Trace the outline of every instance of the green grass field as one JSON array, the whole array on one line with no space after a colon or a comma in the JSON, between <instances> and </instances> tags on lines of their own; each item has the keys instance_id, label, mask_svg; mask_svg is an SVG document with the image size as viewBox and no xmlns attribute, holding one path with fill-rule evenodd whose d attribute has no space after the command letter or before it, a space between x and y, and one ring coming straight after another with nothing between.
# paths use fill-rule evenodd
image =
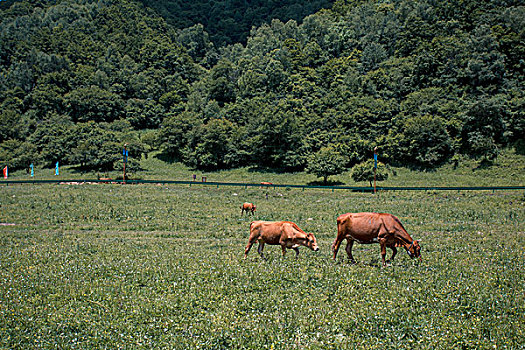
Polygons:
<instances>
[{"instance_id":1,"label":"green grass field","mask_svg":"<svg viewBox=\"0 0 525 350\"><path fill-rule=\"evenodd\" d=\"M461 160L455 170L451 163L432 171L418 171L394 167L390 168L388 180L376 183L380 186L495 186L525 186L525 155L519 155L510 150L503 150L492 166L486 167L479 166L479 162L466 158ZM220 182L250 183L271 182L275 184L306 185L314 183L319 183L323 180L305 172L289 173L279 173L259 171L250 167L212 172L207 172L191 169L179 163L166 163L156 157L156 152L141 160L141 170L133 174L127 174L132 178L148 180L171 180L192 181L194 175L201 181L203 176L207 176L207 181ZM122 172L113 171L104 173L90 172L81 172L72 166L60 166L60 176L55 176L55 168L39 168L35 170L35 175L32 179L26 170L22 170L11 172L9 179L20 180L37 180L44 179L58 180L97 179L97 177L103 177L115 179L122 178ZM369 186L368 182L354 182L350 175L352 171L347 171L339 175L329 177L329 183L351 186Z\"/></svg>"},{"instance_id":2,"label":"green grass field","mask_svg":"<svg viewBox=\"0 0 525 350\"><path fill-rule=\"evenodd\" d=\"M525 349L525 194L521 191L452 191L359 193L313 189L271 189L266 200L266 189L252 188L163 185L0 185L0 257L0 348L13 349L45 348L246 349ZM336 234L336 217L342 213L361 211L389 212L399 217L413 239L421 239L423 263L410 259L403 249L391 267L381 268L379 245L354 245L355 266L347 263L343 246L336 262L331 260L330 246ZM254 246L247 260L242 260L251 217L240 216L239 205L246 200L257 204L256 220L291 220L316 236L321 249L317 254L302 247L297 260L291 250L283 259L277 246L265 246L267 261L260 259ZM286 174L251 173L245 169L206 175L222 180L242 181L244 176L252 176L254 181L284 182ZM518 184L524 182L519 163L506 171L497 168L479 171L501 172L504 178L496 180L501 185L509 184L512 172L518 172ZM448 171L418 174L438 185L454 174ZM290 183L307 183L304 174L292 174ZM480 172L469 170L468 176L474 178ZM478 182L488 182L485 176L478 176ZM171 166L163 165L166 178Z\"/></svg>"}]
</instances>

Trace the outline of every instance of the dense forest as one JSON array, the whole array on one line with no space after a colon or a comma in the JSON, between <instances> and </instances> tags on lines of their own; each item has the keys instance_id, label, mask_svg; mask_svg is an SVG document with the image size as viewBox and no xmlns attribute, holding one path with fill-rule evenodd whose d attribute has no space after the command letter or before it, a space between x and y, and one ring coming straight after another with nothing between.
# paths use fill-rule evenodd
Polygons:
<instances>
[{"instance_id":1,"label":"dense forest","mask_svg":"<svg viewBox=\"0 0 525 350\"><path fill-rule=\"evenodd\" d=\"M328 6L322 1L284 2L223 0L216 3L209 16L200 8L175 1L118 0L26 0L0 2L0 164L17 170L34 165L72 164L86 170L110 170L120 166L122 144L128 143L132 168L141 156L155 150L165 160L180 161L192 167L210 170L247 166L315 172L320 165L326 166L326 172L348 169L369 159L376 145L383 163L430 170L465 155L490 162L502 147L514 147L518 153L525 153L525 91L523 87L525 62L525 7L521 0L381 0L338 0ZM294 9L306 18L285 20L273 18L283 8L284 17ZM255 25L245 36L248 23ZM207 23L190 23L191 18ZM307 16L306 8L316 12Z\"/></svg>"},{"instance_id":2,"label":"dense forest","mask_svg":"<svg viewBox=\"0 0 525 350\"><path fill-rule=\"evenodd\" d=\"M252 27L257 26L272 19L278 19L284 22L292 19L299 23L307 16L323 8L330 8L332 1L326 0L310 0L306 1L300 0L195 0L191 1L175 0L140 0L146 5L154 8L171 25L179 29L191 27L196 24L202 24L210 39L217 46L223 46L228 44L245 43Z\"/></svg>"}]
</instances>

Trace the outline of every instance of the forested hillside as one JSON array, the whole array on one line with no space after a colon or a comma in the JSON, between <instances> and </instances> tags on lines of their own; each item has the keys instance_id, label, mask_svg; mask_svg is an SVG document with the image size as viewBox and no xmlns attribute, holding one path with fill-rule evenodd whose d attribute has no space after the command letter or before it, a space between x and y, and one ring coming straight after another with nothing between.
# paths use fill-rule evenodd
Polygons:
<instances>
[{"instance_id":1,"label":"forested hillside","mask_svg":"<svg viewBox=\"0 0 525 350\"><path fill-rule=\"evenodd\" d=\"M331 8L306 17L301 22L273 20L252 30L244 45L215 46L202 24L179 29L170 25L178 13L169 13L169 22L137 0L60 0L0 2L0 162L15 169L34 164L78 164L83 169L111 169L119 164L121 145L128 142L132 160L156 148L166 157L202 169L217 169L251 165L292 170L315 166L327 153L346 169L370 157L373 147L378 146L382 162L419 168L434 168L462 154L490 161L502 147L513 147L524 153L525 117L523 80L525 61L525 7L517 0L472 1L454 0L336 1ZM223 29L226 37L239 38L236 22Z\"/></svg>"},{"instance_id":2,"label":"forested hillside","mask_svg":"<svg viewBox=\"0 0 525 350\"><path fill-rule=\"evenodd\" d=\"M253 26L258 26L273 19L278 19L284 22L292 19L300 23L303 18L323 8L331 7L332 0L310 0L306 1L300 0L195 0L191 1L177 0L141 0L144 4L153 8L165 18L169 24L179 29L187 28L197 24L202 24L204 29L209 35L212 42L217 46L223 46L228 44L241 43L245 44Z\"/></svg>"}]
</instances>

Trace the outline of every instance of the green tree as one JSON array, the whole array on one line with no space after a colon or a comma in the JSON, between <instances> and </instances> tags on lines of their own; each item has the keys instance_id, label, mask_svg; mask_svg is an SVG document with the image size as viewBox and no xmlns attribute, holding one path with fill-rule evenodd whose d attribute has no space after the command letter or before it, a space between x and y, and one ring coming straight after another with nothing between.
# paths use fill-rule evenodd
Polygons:
<instances>
[{"instance_id":1,"label":"green tree","mask_svg":"<svg viewBox=\"0 0 525 350\"><path fill-rule=\"evenodd\" d=\"M507 69L506 75L521 75L522 77L525 69L525 61L521 58L525 57L525 42L523 39L525 24L525 8L521 6L507 8L503 11L499 23L495 25L491 28L499 44L499 50L506 56L505 61L505 65Z\"/></svg>"},{"instance_id":2,"label":"green tree","mask_svg":"<svg viewBox=\"0 0 525 350\"><path fill-rule=\"evenodd\" d=\"M10 139L19 139L24 137L23 131L24 127L22 112L23 106L23 102L19 98L13 97L7 97L0 105L0 142Z\"/></svg>"},{"instance_id":3,"label":"green tree","mask_svg":"<svg viewBox=\"0 0 525 350\"><path fill-rule=\"evenodd\" d=\"M473 30L469 42L469 49L466 59L467 63L463 73L465 81L471 88L473 92L481 91L482 92L498 92L502 86L505 72L504 55L500 53L496 38L488 26L482 25Z\"/></svg>"},{"instance_id":4,"label":"green tree","mask_svg":"<svg viewBox=\"0 0 525 350\"><path fill-rule=\"evenodd\" d=\"M135 129L147 129L158 128L160 125L164 115L164 110L161 105L152 100L129 99L124 108L125 117Z\"/></svg>"},{"instance_id":5,"label":"green tree","mask_svg":"<svg viewBox=\"0 0 525 350\"><path fill-rule=\"evenodd\" d=\"M510 144L514 146L517 153L521 154L525 154L525 92L523 91L515 93L515 94L510 101L510 112L508 116L504 120L506 127L506 138Z\"/></svg>"},{"instance_id":6,"label":"green tree","mask_svg":"<svg viewBox=\"0 0 525 350\"><path fill-rule=\"evenodd\" d=\"M201 125L202 123L194 114L187 112L169 115L164 119L158 140L160 141L159 148L163 149L163 152L168 158L183 161L183 156L186 152L186 148L193 142L193 130Z\"/></svg>"},{"instance_id":7,"label":"green tree","mask_svg":"<svg viewBox=\"0 0 525 350\"><path fill-rule=\"evenodd\" d=\"M184 155L185 162L199 169L214 170L230 167L236 164L229 164L228 159L233 159L230 153L236 150L230 146L231 140L235 127L231 122L225 119L212 119L207 123L194 129L193 132L193 139L191 142L190 147L185 149L186 151Z\"/></svg>"},{"instance_id":8,"label":"green tree","mask_svg":"<svg viewBox=\"0 0 525 350\"><path fill-rule=\"evenodd\" d=\"M478 131L474 131L467 134L467 139L469 150L469 155L475 158L481 158L482 163L491 161L497 157L498 153L498 147L493 138Z\"/></svg>"},{"instance_id":9,"label":"green tree","mask_svg":"<svg viewBox=\"0 0 525 350\"><path fill-rule=\"evenodd\" d=\"M323 178L323 182L326 186L328 177L332 175L336 175L342 173L345 169L344 165L346 161L345 157L340 153L332 146L322 148L317 152L309 156L307 160L306 172Z\"/></svg>"},{"instance_id":10,"label":"green tree","mask_svg":"<svg viewBox=\"0 0 525 350\"><path fill-rule=\"evenodd\" d=\"M262 94L266 91L267 82L268 78L261 70L257 69L248 69L240 76L237 83L240 96L245 97L251 97Z\"/></svg>"},{"instance_id":11,"label":"green tree","mask_svg":"<svg viewBox=\"0 0 525 350\"><path fill-rule=\"evenodd\" d=\"M185 47L188 53L193 59L195 61L208 68L210 68L216 63L218 54L215 52L214 44L210 41L208 33L204 29L202 24L198 23L193 26L182 29L177 36L177 41Z\"/></svg>"},{"instance_id":12,"label":"green tree","mask_svg":"<svg viewBox=\"0 0 525 350\"><path fill-rule=\"evenodd\" d=\"M66 112L71 116L73 121L84 122L92 121L99 122L110 122L120 118L123 114L123 101L119 96L106 90L104 90L96 86L92 86L88 88L78 88L65 95Z\"/></svg>"},{"instance_id":13,"label":"green tree","mask_svg":"<svg viewBox=\"0 0 525 350\"><path fill-rule=\"evenodd\" d=\"M28 139L36 148L42 161L44 166L53 167L57 160L62 164L69 164L69 158L71 151L75 146L78 138L78 136L74 131L74 125L66 116L60 116L54 115L49 117L49 119L37 125L35 130Z\"/></svg>"},{"instance_id":14,"label":"green tree","mask_svg":"<svg viewBox=\"0 0 525 350\"><path fill-rule=\"evenodd\" d=\"M180 95L179 91L175 91L173 90L163 94L159 99L159 104L163 106L166 111L179 113L183 111L185 107L183 100L183 99Z\"/></svg>"},{"instance_id":15,"label":"green tree","mask_svg":"<svg viewBox=\"0 0 525 350\"><path fill-rule=\"evenodd\" d=\"M426 115L411 117L401 122L399 127L391 131L390 136L396 133L395 137L391 137L390 140L397 140L397 143L393 142L388 145L391 156L397 163L414 166L418 168L433 168L441 165L451 157L453 153L452 141L446 129L444 119L437 117L426 114Z\"/></svg>"},{"instance_id":16,"label":"green tree","mask_svg":"<svg viewBox=\"0 0 525 350\"><path fill-rule=\"evenodd\" d=\"M282 86L286 84L286 80L288 79L288 75L280 61L271 58L265 68L265 74L267 78L267 83L268 89L275 92L279 90Z\"/></svg>"},{"instance_id":17,"label":"green tree","mask_svg":"<svg viewBox=\"0 0 525 350\"><path fill-rule=\"evenodd\" d=\"M361 60L363 68L366 72L377 69L379 68L379 64L384 61L387 57L387 53L383 45L374 42L366 46L363 50Z\"/></svg>"},{"instance_id":18,"label":"green tree","mask_svg":"<svg viewBox=\"0 0 525 350\"><path fill-rule=\"evenodd\" d=\"M69 163L74 164L80 164L81 168L92 170L108 171L113 169L114 163L122 157L121 149L122 147L115 133L99 127L92 121L87 123L81 123L76 125L73 132L80 136L76 141L75 145L68 156Z\"/></svg>"},{"instance_id":19,"label":"green tree","mask_svg":"<svg viewBox=\"0 0 525 350\"><path fill-rule=\"evenodd\" d=\"M22 142L15 140L8 140L0 143L0 164L8 165L10 169L15 170L21 169L28 168L31 163L35 164L39 162L39 156L36 147L32 144L28 142Z\"/></svg>"},{"instance_id":20,"label":"green tree","mask_svg":"<svg viewBox=\"0 0 525 350\"><path fill-rule=\"evenodd\" d=\"M208 88L210 98L216 100L221 106L228 102L231 102L235 100L235 86L233 74L233 65L230 61L226 60L221 60L212 69L210 73L210 78Z\"/></svg>"},{"instance_id":21,"label":"green tree","mask_svg":"<svg viewBox=\"0 0 525 350\"><path fill-rule=\"evenodd\" d=\"M492 160L497 156L498 150L498 145L504 141L503 137L505 130L504 120L508 119L508 103L505 97L501 95L497 95L493 97L481 97L470 104L466 112L462 133L463 147L463 152L476 158L480 158L486 160Z\"/></svg>"},{"instance_id":22,"label":"green tree","mask_svg":"<svg viewBox=\"0 0 525 350\"><path fill-rule=\"evenodd\" d=\"M272 108L262 111L263 115L258 119L251 121L252 128L251 141L251 147L254 151L254 163L262 166L288 170L302 168L305 163L305 157L304 152L305 144L303 134L297 119L291 111L281 110Z\"/></svg>"},{"instance_id":23,"label":"green tree","mask_svg":"<svg viewBox=\"0 0 525 350\"><path fill-rule=\"evenodd\" d=\"M367 161L360 163L356 165L352 168L351 175L352 179L356 182L369 181L371 187L372 187L372 183L374 179L374 160L367 160ZM384 181L388 179L388 173L386 168L384 164L378 161L376 172L376 181Z\"/></svg>"}]
</instances>

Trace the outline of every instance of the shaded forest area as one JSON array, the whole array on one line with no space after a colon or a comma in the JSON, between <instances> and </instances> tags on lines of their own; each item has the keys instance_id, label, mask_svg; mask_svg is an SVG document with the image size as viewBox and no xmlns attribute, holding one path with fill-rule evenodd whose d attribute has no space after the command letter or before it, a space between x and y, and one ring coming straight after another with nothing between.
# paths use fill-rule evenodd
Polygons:
<instances>
[{"instance_id":1,"label":"shaded forest area","mask_svg":"<svg viewBox=\"0 0 525 350\"><path fill-rule=\"evenodd\" d=\"M512 147L524 154L525 117L523 80L525 61L525 8L519 0L449 0L335 1L330 8L321 10L302 19L283 22L252 11L254 20L241 12L241 18L258 24L243 42L244 29L238 20L217 23L211 34L206 31L210 24L186 24L186 19L206 16L189 6L182 16L170 11L183 2L167 1L162 9L156 2L125 0L0 1L0 163L18 169L34 165L73 164L84 170L109 170L120 167L120 149L127 142L133 168L142 155L157 149L165 159L179 161L196 168L210 170L247 166L326 173L347 169L368 159L376 145L383 163L431 170L464 155L490 162L502 147ZM221 1L226 11L236 7L251 10L251 1ZM265 14L274 14L275 1L258 1ZM324 6L320 1L305 2L313 7Z\"/></svg>"},{"instance_id":2,"label":"shaded forest area","mask_svg":"<svg viewBox=\"0 0 525 350\"><path fill-rule=\"evenodd\" d=\"M217 46L223 46L238 43L245 44L252 28L275 19L285 22L291 19L299 23L307 16L316 12L323 8L330 8L333 1L325 0L311 0L307 1L299 0L205 0L184 1L180 0L141 0L145 5L153 8L171 25L178 29L183 29L198 24L202 24L204 29L209 35L211 41Z\"/></svg>"}]
</instances>

